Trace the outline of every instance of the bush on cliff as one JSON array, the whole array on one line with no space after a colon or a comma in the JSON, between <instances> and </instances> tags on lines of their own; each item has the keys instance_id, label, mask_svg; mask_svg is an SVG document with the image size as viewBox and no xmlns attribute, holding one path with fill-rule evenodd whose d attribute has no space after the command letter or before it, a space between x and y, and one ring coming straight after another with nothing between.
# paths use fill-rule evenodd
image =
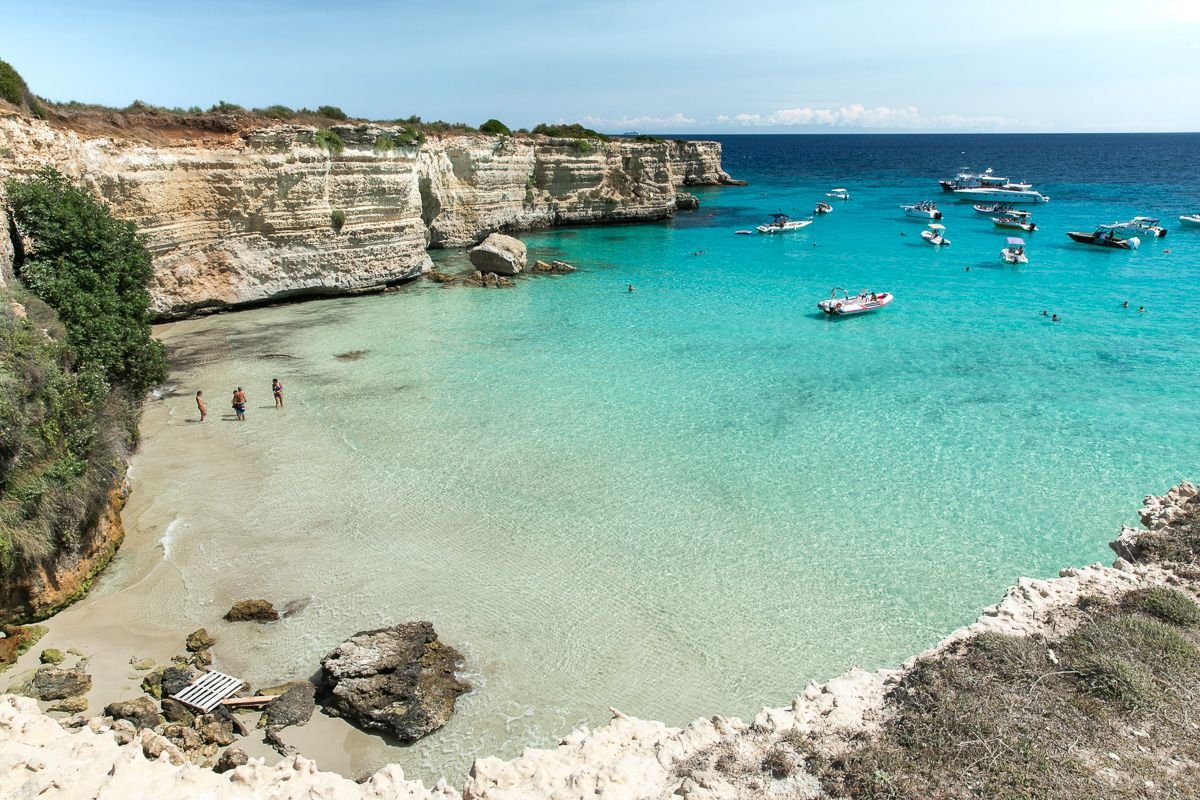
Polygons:
<instances>
[{"instance_id":1,"label":"bush on cliff","mask_svg":"<svg viewBox=\"0 0 1200 800\"><path fill-rule=\"evenodd\" d=\"M318 107L316 112L319 116L338 121L344 121L348 119L347 115L343 110L338 107L329 105L323 105Z\"/></svg>"},{"instance_id":2,"label":"bush on cliff","mask_svg":"<svg viewBox=\"0 0 1200 800\"><path fill-rule=\"evenodd\" d=\"M0 429L5 433L0 439L0 584L40 560L71 549L84 531L93 525L106 500L107 493L122 470L123 457L133 446L136 433L136 409L128 399L110 390L96 366L83 364L68 342L68 332L51 308L20 288L0 289ZM18 301L28 317L22 317L13 303Z\"/></svg>"},{"instance_id":3,"label":"bush on cliff","mask_svg":"<svg viewBox=\"0 0 1200 800\"><path fill-rule=\"evenodd\" d=\"M289 120L293 118L296 112L284 105L272 105L265 108L254 109L254 112L271 119L282 120Z\"/></svg>"},{"instance_id":4,"label":"bush on cliff","mask_svg":"<svg viewBox=\"0 0 1200 800\"><path fill-rule=\"evenodd\" d=\"M35 117L44 118L44 111L37 98L30 92L26 83L19 73L7 62L0 60L0 98L18 107L28 109Z\"/></svg>"},{"instance_id":5,"label":"bush on cliff","mask_svg":"<svg viewBox=\"0 0 1200 800\"><path fill-rule=\"evenodd\" d=\"M314 135L314 144L330 153L332 155L337 155L343 152L345 146L345 142L341 136L332 130L326 129L318 129Z\"/></svg>"},{"instance_id":6,"label":"bush on cliff","mask_svg":"<svg viewBox=\"0 0 1200 800\"><path fill-rule=\"evenodd\" d=\"M131 222L111 218L106 206L49 167L35 177L22 181L10 180L5 187L18 228L32 239L34 246L19 268L20 279L31 292L52 307L66 328L67 337L82 372L93 373L139 400L151 386L166 378L165 350L150 336L148 285L152 276L151 256Z\"/></svg>"},{"instance_id":7,"label":"bush on cliff","mask_svg":"<svg viewBox=\"0 0 1200 800\"><path fill-rule=\"evenodd\" d=\"M479 126L479 131L486 134L499 135L511 135L512 131L503 123L498 120L493 118L488 120Z\"/></svg>"},{"instance_id":8,"label":"bush on cliff","mask_svg":"<svg viewBox=\"0 0 1200 800\"><path fill-rule=\"evenodd\" d=\"M553 125L542 123L533 128L532 133L553 137L584 139L598 139L602 141L610 141L610 137L576 123L572 124L557 124Z\"/></svg>"}]
</instances>

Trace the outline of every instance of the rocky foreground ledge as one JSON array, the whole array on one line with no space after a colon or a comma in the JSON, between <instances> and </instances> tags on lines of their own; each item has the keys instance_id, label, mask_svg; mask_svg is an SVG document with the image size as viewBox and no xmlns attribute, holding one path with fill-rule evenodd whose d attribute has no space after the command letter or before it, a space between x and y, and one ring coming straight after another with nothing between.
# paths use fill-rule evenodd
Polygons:
<instances>
[{"instance_id":1,"label":"rocky foreground ledge","mask_svg":"<svg viewBox=\"0 0 1200 800\"><path fill-rule=\"evenodd\" d=\"M1151 667L1126 671L1118 663L1120 639L1096 639L1095 630L1136 631L1157 660L1195 667L1196 588L1200 573L1194 562L1200 542L1200 497L1195 486L1185 482L1161 497L1147 497L1141 515L1145 530L1125 529L1113 546L1119 557L1114 565L1064 569L1055 580L1023 579L977 620L897 669L870 672L854 669L822 685L811 684L786 708L765 708L751 722L715 717L679 729L615 712L611 722L595 730L579 728L552 750L530 749L514 760L477 759L461 793L441 781L431 789L405 778L398 766L385 767L361 785L316 769L315 763L298 756L271 767L256 759L223 775L191 765L173 765L150 730L120 746L112 733L112 721L101 717L71 731L42 714L32 700L13 696L0 697L0 795L18 797L329 798L454 798L502 800L589 798L700 798L873 796L850 778L865 749L872 757L869 779L889 781L897 796L993 796L976 775L961 777L951 765L933 761L943 773L910 784L880 755L882 743L919 694L926 700L938 694L920 681L981 659L1002 668L983 674L987 683L1002 683L1006 672L1038 676L1018 685L1017 700L1049 689L1056 681L1073 680L1071 704L1107 704L1128 711L1101 717L1111 740L1093 741L1080 732L1064 751L1074 759L1068 796L1187 796L1200 768L1193 757L1200 725L1170 718L1169 738L1159 740L1163 721L1137 714L1153 699L1139 693L1155 688ZM1004 730L979 731L981 738L955 743L960 748L985 748L1004 741ZM1080 639L1107 643L1111 650L1070 655ZM973 696L956 698L951 713L969 715ZM1053 782L1058 776L1020 774L1020 780ZM1046 695L1047 725L1053 724L1052 695ZM992 760L1009 757L998 746ZM947 779L956 791L943 792ZM929 702L923 713L936 715Z\"/></svg>"}]
</instances>

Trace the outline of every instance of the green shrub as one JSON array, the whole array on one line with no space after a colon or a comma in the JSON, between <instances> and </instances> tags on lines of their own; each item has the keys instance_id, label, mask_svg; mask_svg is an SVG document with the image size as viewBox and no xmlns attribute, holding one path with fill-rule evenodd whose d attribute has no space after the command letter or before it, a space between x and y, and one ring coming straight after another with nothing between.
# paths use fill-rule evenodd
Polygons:
<instances>
[{"instance_id":1,"label":"green shrub","mask_svg":"<svg viewBox=\"0 0 1200 800\"><path fill-rule=\"evenodd\" d=\"M593 147L590 141L586 139L575 139L572 144L574 151L579 154L585 154L592 151Z\"/></svg>"},{"instance_id":2,"label":"green shrub","mask_svg":"<svg viewBox=\"0 0 1200 800\"><path fill-rule=\"evenodd\" d=\"M578 124L559 124L553 125L542 123L533 128L532 133L555 137L581 138L598 139L602 141L609 141L610 137Z\"/></svg>"},{"instance_id":3,"label":"green shrub","mask_svg":"<svg viewBox=\"0 0 1200 800\"><path fill-rule=\"evenodd\" d=\"M662 138L646 134L640 134L632 137L633 141L644 143L659 143L665 141Z\"/></svg>"},{"instance_id":4,"label":"green shrub","mask_svg":"<svg viewBox=\"0 0 1200 800\"><path fill-rule=\"evenodd\" d=\"M493 118L486 121L478 127L481 133L499 135L511 135L512 131L503 123L498 120Z\"/></svg>"},{"instance_id":5,"label":"green shrub","mask_svg":"<svg viewBox=\"0 0 1200 800\"><path fill-rule=\"evenodd\" d=\"M140 399L152 385L162 382L167 374L163 346L150 337L148 285L152 276L151 257L132 223L112 218L105 206L50 167L24 181L10 180L5 187L17 226L37 244L20 269L20 277L31 292L50 306L62 321L82 372L94 370Z\"/></svg>"},{"instance_id":6,"label":"green shrub","mask_svg":"<svg viewBox=\"0 0 1200 800\"><path fill-rule=\"evenodd\" d=\"M1200 621L1200 607L1185 594L1177 590L1166 587L1155 587L1147 589L1130 591L1122 597L1122 606L1129 610L1140 611L1168 623L1183 627L1196 626Z\"/></svg>"},{"instance_id":7,"label":"green shrub","mask_svg":"<svg viewBox=\"0 0 1200 800\"><path fill-rule=\"evenodd\" d=\"M239 105L227 102L223 100L209 108L209 113L233 113L244 112L245 109Z\"/></svg>"},{"instance_id":8,"label":"green shrub","mask_svg":"<svg viewBox=\"0 0 1200 800\"><path fill-rule=\"evenodd\" d=\"M13 105L22 106L30 93L24 80L16 70L6 62L0 59L0 97Z\"/></svg>"},{"instance_id":9,"label":"green shrub","mask_svg":"<svg viewBox=\"0 0 1200 800\"><path fill-rule=\"evenodd\" d=\"M335 209L331 211L331 226L335 232L340 232L346 221L346 215L344 211L340 209Z\"/></svg>"},{"instance_id":10,"label":"green shrub","mask_svg":"<svg viewBox=\"0 0 1200 800\"><path fill-rule=\"evenodd\" d=\"M397 148L399 145L395 139L386 135L380 135L375 141L373 145L373 150L377 153L385 153Z\"/></svg>"},{"instance_id":11,"label":"green shrub","mask_svg":"<svg viewBox=\"0 0 1200 800\"><path fill-rule=\"evenodd\" d=\"M272 119L281 120L290 120L295 116L295 112L289 107L282 105L272 105L265 108L259 109L255 109L255 113Z\"/></svg>"},{"instance_id":12,"label":"green shrub","mask_svg":"<svg viewBox=\"0 0 1200 800\"><path fill-rule=\"evenodd\" d=\"M324 149L332 155L337 155L343 152L345 147L345 143L341 136L332 130L326 129L319 129L314 135L314 143L319 147Z\"/></svg>"},{"instance_id":13,"label":"green shrub","mask_svg":"<svg viewBox=\"0 0 1200 800\"><path fill-rule=\"evenodd\" d=\"M344 121L349 118L339 107L328 105L323 105L318 107L316 112L319 116L339 121Z\"/></svg>"}]
</instances>

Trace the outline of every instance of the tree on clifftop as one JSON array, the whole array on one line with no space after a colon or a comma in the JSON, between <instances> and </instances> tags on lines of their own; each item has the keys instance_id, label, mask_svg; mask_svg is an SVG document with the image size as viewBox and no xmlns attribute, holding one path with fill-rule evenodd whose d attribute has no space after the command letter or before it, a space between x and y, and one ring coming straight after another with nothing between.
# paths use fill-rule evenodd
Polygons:
<instances>
[{"instance_id":1,"label":"tree on clifftop","mask_svg":"<svg viewBox=\"0 0 1200 800\"><path fill-rule=\"evenodd\" d=\"M479 130L483 133L497 135L511 135L511 130L503 123L493 118L488 120L479 126Z\"/></svg>"},{"instance_id":2,"label":"tree on clifftop","mask_svg":"<svg viewBox=\"0 0 1200 800\"><path fill-rule=\"evenodd\" d=\"M109 382L120 386L138 399L152 386L166 378L164 347L150 336L148 284L152 276L151 256L131 222L113 219L105 206L50 167L34 177L23 181L11 180L5 186L19 229L33 239L34 247L19 269L21 279L29 289L57 312L67 330L68 340L78 356L81 367L97 368Z\"/></svg>"}]
</instances>

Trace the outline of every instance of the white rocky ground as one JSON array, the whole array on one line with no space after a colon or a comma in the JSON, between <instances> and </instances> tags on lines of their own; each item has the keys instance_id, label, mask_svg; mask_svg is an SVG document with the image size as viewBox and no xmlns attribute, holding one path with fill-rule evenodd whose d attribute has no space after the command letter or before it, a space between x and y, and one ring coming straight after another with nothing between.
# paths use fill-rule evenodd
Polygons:
<instances>
[{"instance_id":1,"label":"white rocky ground","mask_svg":"<svg viewBox=\"0 0 1200 800\"><path fill-rule=\"evenodd\" d=\"M799 735L816 748L832 753L844 747L848 737L877 729L885 715L884 694L915 658L900 669L869 672L855 669L822 685L810 685L786 708L763 709L751 723L716 717L679 729L614 713L613 721L595 730L578 729L553 750L530 749L514 760L477 759L461 795L470 800L515 800L589 798L666 798L819 797L819 786L800 769L777 779L757 768L782 736ZM0 700L0 796L16 798L116 798L139 797L208 798L319 798L327 800L381 798L454 798L460 793L443 783L431 789L405 779L399 767L387 766L362 785L316 769L315 763L298 756L271 767L256 759L224 775L188 765L169 743L149 731L120 746L106 720L93 720L73 731L42 714L33 700L5 695ZM964 638L987 631L1026 635L1038 632L1060 635L1070 618L1054 613L1073 605L1083 595L1117 596L1125 591L1169 583L1173 575L1158 566L1134 564L1119 557L1113 567L1064 568L1057 579L1023 579L973 624L956 631L921 657L937 654ZM1186 482L1162 497L1148 497L1141 513L1147 528L1161 529L1198 490ZM1137 532L1126 528L1116 547L1129 542ZM753 771L738 770L739 764L757 765Z\"/></svg>"}]
</instances>

